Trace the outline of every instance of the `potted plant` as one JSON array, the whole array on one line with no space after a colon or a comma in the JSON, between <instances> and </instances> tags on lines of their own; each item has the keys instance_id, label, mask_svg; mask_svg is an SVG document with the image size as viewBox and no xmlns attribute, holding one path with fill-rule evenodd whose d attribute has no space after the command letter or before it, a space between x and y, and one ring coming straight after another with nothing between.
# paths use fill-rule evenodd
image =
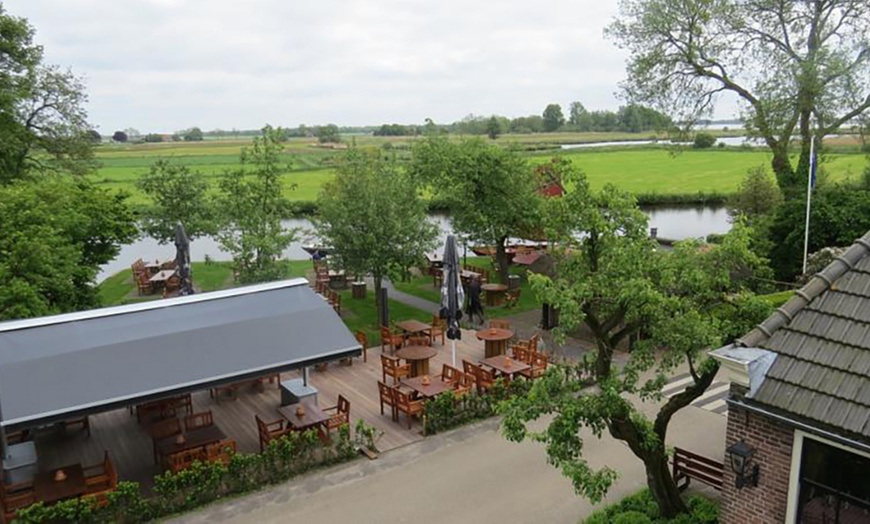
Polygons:
<instances>
[{"instance_id":1,"label":"potted plant","mask_svg":"<svg viewBox=\"0 0 870 524\"><path fill-rule=\"evenodd\" d=\"M376 444L379 439L384 435L383 431L373 426L368 425L361 418L357 423L355 429L355 441L360 452L365 455L370 459L375 460L379 455L379 451Z\"/></svg>"}]
</instances>

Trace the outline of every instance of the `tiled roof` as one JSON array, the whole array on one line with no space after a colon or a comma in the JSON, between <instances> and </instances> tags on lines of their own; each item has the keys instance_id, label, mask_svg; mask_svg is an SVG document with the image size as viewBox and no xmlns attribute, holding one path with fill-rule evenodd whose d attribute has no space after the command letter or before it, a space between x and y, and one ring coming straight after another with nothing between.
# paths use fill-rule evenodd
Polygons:
<instances>
[{"instance_id":1,"label":"tiled roof","mask_svg":"<svg viewBox=\"0 0 870 524\"><path fill-rule=\"evenodd\" d=\"M814 277L785 304L761 324L737 342L740 346L765 348L778 354L762 383L749 401L769 406L830 428L837 428L854 436L870 440L870 255L870 232Z\"/></svg>"}]
</instances>

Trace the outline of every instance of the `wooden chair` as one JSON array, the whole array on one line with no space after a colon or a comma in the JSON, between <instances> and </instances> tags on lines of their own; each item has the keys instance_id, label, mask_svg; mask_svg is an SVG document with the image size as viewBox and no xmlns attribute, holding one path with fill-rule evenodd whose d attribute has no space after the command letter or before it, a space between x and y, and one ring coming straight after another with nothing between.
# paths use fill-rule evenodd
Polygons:
<instances>
[{"instance_id":1,"label":"wooden chair","mask_svg":"<svg viewBox=\"0 0 870 524\"><path fill-rule=\"evenodd\" d=\"M260 451L263 452L271 440L279 438L287 434L288 429L284 427L284 420L280 419L269 422L263 421L257 414L255 417L258 427Z\"/></svg>"},{"instance_id":2,"label":"wooden chair","mask_svg":"<svg viewBox=\"0 0 870 524\"><path fill-rule=\"evenodd\" d=\"M528 379L535 379L543 376L548 366L548 355L541 353L535 353L530 363L531 368L518 373Z\"/></svg>"},{"instance_id":3,"label":"wooden chair","mask_svg":"<svg viewBox=\"0 0 870 524\"><path fill-rule=\"evenodd\" d=\"M165 458L166 462L166 469L167 469L175 473L191 467L194 462L198 461L203 462L206 458L205 449L201 447L180 451L169 455Z\"/></svg>"},{"instance_id":4,"label":"wooden chair","mask_svg":"<svg viewBox=\"0 0 870 524\"><path fill-rule=\"evenodd\" d=\"M411 368L409 364L401 364L399 358L382 354L381 357L383 378L383 382L386 382L386 377L391 375L394 384L402 378L409 376Z\"/></svg>"},{"instance_id":5,"label":"wooden chair","mask_svg":"<svg viewBox=\"0 0 870 524\"><path fill-rule=\"evenodd\" d=\"M136 277L137 290L139 295L148 295L153 294L154 291L153 286L146 272L139 272Z\"/></svg>"},{"instance_id":6,"label":"wooden chair","mask_svg":"<svg viewBox=\"0 0 870 524\"><path fill-rule=\"evenodd\" d=\"M511 324L509 320L505 319L491 319L489 323L490 328L507 329L508 331L511 327Z\"/></svg>"},{"instance_id":7,"label":"wooden chair","mask_svg":"<svg viewBox=\"0 0 870 524\"><path fill-rule=\"evenodd\" d=\"M444 363L442 367L442 372L440 376L440 379L445 382L448 382L452 384L458 381L461 371L453 367L448 364Z\"/></svg>"},{"instance_id":8,"label":"wooden chair","mask_svg":"<svg viewBox=\"0 0 870 524\"><path fill-rule=\"evenodd\" d=\"M381 415L384 415L384 405L390 406L391 412L391 418L394 422L398 420L398 415L392 391L393 388L389 386L384 382L378 381L380 407Z\"/></svg>"},{"instance_id":9,"label":"wooden chair","mask_svg":"<svg viewBox=\"0 0 870 524\"><path fill-rule=\"evenodd\" d=\"M433 343L436 338L441 337L441 345L445 345L446 325L446 319L442 319L437 315L433 315L430 331L430 337Z\"/></svg>"},{"instance_id":10,"label":"wooden chair","mask_svg":"<svg viewBox=\"0 0 870 524\"><path fill-rule=\"evenodd\" d=\"M329 304L332 306L336 313L340 315L341 311L341 295L334 291L330 291L329 298Z\"/></svg>"},{"instance_id":11,"label":"wooden chair","mask_svg":"<svg viewBox=\"0 0 870 524\"><path fill-rule=\"evenodd\" d=\"M521 293L522 289L517 287L516 289L505 291L505 308L510 309L516 306L520 298Z\"/></svg>"},{"instance_id":12,"label":"wooden chair","mask_svg":"<svg viewBox=\"0 0 870 524\"><path fill-rule=\"evenodd\" d=\"M402 334L392 332L387 326L381 326L380 328L381 346L382 354L387 346L391 348L390 354L394 354L397 349L401 348L404 342L404 338Z\"/></svg>"},{"instance_id":13,"label":"wooden chair","mask_svg":"<svg viewBox=\"0 0 870 524\"><path fill-rule=\"evenodd\" d=\"M4 522L12 522L16 519L18 511L31 505L37 502L32 481L23 482L12 484L0 483L0 502L2 502Z\"/></svg>"},{"instance_id":14,"label":"wooden chair","mask_svg":"<svg viewBox=\"0 0 870 524\"><path fill-rule=\"evenodd\" d=\"M158 449L157 445L160 440L181 434L182 430L179 419L175 418L170 418L155 423L150 426L148 431L152 439L153 449L153 456L155 464L159 463Z\"/></svg>"},{"instance_id":15,"label":"wooden chair","mask_svg":"<svg viewBox=\"0 0 870 524\"><path fill-rule=\"evenodd\" d=\"M528 339L524 340L520 340L512 345L512 351L514 347L515 347L524 349L532 355L537 352L538 342L540 337L540 333L536 333Z\"/></svg>"},{"instance_id":16,"label":"wooden chair","mask_svg":"<svg viewBox=\"0 0 870 524\"><path fill-rule=\"evenodd\" d=\"M163 295L168 296L172 294L177 292L181 287L181 283L180 276L176 273L167 279L163 288Z\"/></svg>"},{"instance_id":17,"label":"wooden chair","mask_svg":"<svg viewBox=\"0 0 870 524\"><path fill-rule=\"evenodd\" d=\"M476 378L477 376L477 370L479 366L467 360L463 360L463 370L466 374L470 374L472 376Z\"/></svg>"},{"instance_id":18,"label":"wooden chair","mask_svg":"<svg viewBox=\"0 0 870 524\"><path fill-rule=\"evenodd\" d=\"M190 431L214 425L212 411L208 409L208 411L191 414L186 416L184 420L185 430Z\"/></svg>"},{"instance_id":19,"label":"wooden chair","mask_svg":"<svg viewBox=\"0 0 870 524\"><path fill-rule=\"evenodd\" d=\"M394 403L396 407L397 413L405 413L407 418L408 429L411 429L411 416L416 416L421 417L424 409L424 405L422 400L412 400L409 393L404 392L396 388L391 389L394 396Z\"/></svg>"},{"instance_id":20,"label":"wooden chair","mask_svg":"<svg viewBox=\"0 0 870 524\"><path fill-rule=\"evenodd\" d=\"M476 382L474 378L470 375L466 373L462 372L458 372L457 379L453 387L455 396L461 396L470 393L471 389L475 386Z\"/></svg>"},{"instance_id":21,"label":"wooden chair","mask_svg":"<svg viewBox=\"0 0 870 524\"><path fill-rule=\"evenodd\" d=\"M350 419L349 415L350 411L350 402L339 393L336 405L321 409L325 412L334 412L324 424L327 433L339 428L343 425L350 425Z\"/></svg>"},{"instance_id":22,"label":"wooden chair","mask_svg":"<svg viewBox=\"0 0 870 524\"><path fill-rule=\"evenodd\" d=\"M432 275L433 275L433 287L441 287L443 284L443 270L438 269L440 270L435 270Z\"/></svg>"},{"instance_id":23,"label":"wooden chair","mask_svg":"<svg viewBox=\"0 0 870 524\"><path fill-rule=\"evenodd\" d=\"M408 336L406 343L409 346L431 346L431 341L430 337L426 336Z\"/></svg>"},{"instance_id":24,"label":"wooden chair","mask_svg":"<svg viewBox=\"0 0 870 524\"><path fill-rule=\"evenodd\" d=\"M89 416L85 415L85 416L78 418L65 420L63 423L64 430L65 430L72 426L81 425L81 431L86 432L88 437L92 436L91 435L89 420Z\"/></svg>"},{"instance_id":25,"label":"wooden chair","mask_svg":"<svg viewBox=\"0 0 870 524\"><path fill-rule=\"evenodd\" d=\"M525 346L513 345L511 348L512 357L513 359L523 363L530 364L531 360L531 353Z\"/></svg>"},{"instance_id":26,"label":"wooden chair","mask_svg":"<svg viewBox=\"0 0 870 524\"><path fill-rule=\"evenodd\" d=\"M486 392L494 385L495 379L494 372L479 366L477 370L476 379L476 384L479 395Z\"/></svg>"},{"instance_id":27,"label":"wooden chair","mask_svg":"<svg viewBox=\"0 0 870 524\"><path fill-rule=\"evenodd\" d=\"M99 506L105 506L108 502L108 494L117 488L118 480L118 476L115 468L109 456L108 451L105 451L103 462L91 466L87 466L83 468L86 486L86 495L92 496L96 499Z\"/></svg>"},{"instance_id":28,"label":"wooden chair","mask_svg":"<svg viewBox=\"0 0 870 524\"><path fill-rule=\"evenodd\" d=\"M363 331L358 331L355 333L355 337L362 347L363 361L367 363L367 351L368 343L367 334Z\"/></svg>"},{"instance_id":29,"label":"wooden chair","mask_svg":"<svg viewBox=\"0 0 870 524\"><path fill-rule=\"evenodd\" d=\"M160 264L160 270L168 270L177 269L178 266L176 260L172 259L173 260L168 260Z\"/></svg>"},{"instance_id":30,"label":"wooden chair","mask_svg":"<svg viewBox=\"0 0 870 524\"><path fill-rule=\"evenodd\" d=\"M236 441L232 439L228 439L216 443L210 444L205 447L205 457L208 462L220 462L226 465L230 463L232 457L237 451L237 445Z\"/></svg>"}]
</instances>

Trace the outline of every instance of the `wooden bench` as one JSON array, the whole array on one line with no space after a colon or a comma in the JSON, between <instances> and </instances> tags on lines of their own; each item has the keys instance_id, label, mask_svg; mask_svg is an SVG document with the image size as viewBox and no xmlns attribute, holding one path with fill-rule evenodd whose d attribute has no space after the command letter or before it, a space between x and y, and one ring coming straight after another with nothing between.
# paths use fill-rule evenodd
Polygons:
<instances>
[{"instance_id":1,"label":"wooden bench","mask_svg":"<svg viewBox=\"0 0 870 524\"><path fill-rule=\"evenodd\" d=\"M724 471L724 467L723 463L701 456L679 448L674 448L674 454L672 459L673 467L673 478L679 490L682 491L686 489L690 483L691 479L695 479L712 487L717 490L721 491L723 482Z\"/></svg>"}]
</instances>

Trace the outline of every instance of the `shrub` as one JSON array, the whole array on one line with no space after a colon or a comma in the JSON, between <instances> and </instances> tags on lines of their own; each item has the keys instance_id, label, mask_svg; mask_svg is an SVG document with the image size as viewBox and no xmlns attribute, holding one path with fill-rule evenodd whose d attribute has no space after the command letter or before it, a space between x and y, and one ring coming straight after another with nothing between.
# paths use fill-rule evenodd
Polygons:
<instances>
[{"instance_id":1,"label":"shrub","mask_svg":"<svg viewBox=\"0 0 870 524\"><path fill-rule=\"evenodd\" d=\"M716 141L716 137L708 133L700 132L695 135L692 147L696 149L704 149L712 147Z\"/></svg>"},{"instance_id":2,"label":"shrub","mask_svg":"<svg viewBox=\"0 0 870 524\"><path fill-rule=\"evenodd\" d=\"M584 524L715 524L718 520L719 507L716 502L697 495L689 497L685 502L690 512L678 516L672 519L664 519L659 516L659 511L654 499L648 489L644 489L594 513L584 521Z\"/></svg>"},{"instance_id":3,"label":"shrub","mask_svg":"<svg viewBox=\"0 0 870 524\"><path fill-rule=\"evenodd\" d=\"M475 390L457 397L451 392L440 395L426 403L424 407L425 434L430 435L460 426L476 420L486 419L496 414L496 407L499 402L515 395L527 394L531 386L531 382L526 380L514 380L506 383L503 379L497 379L493 387L486 394L481 395Z\"/></svg>"}]
</instances>

